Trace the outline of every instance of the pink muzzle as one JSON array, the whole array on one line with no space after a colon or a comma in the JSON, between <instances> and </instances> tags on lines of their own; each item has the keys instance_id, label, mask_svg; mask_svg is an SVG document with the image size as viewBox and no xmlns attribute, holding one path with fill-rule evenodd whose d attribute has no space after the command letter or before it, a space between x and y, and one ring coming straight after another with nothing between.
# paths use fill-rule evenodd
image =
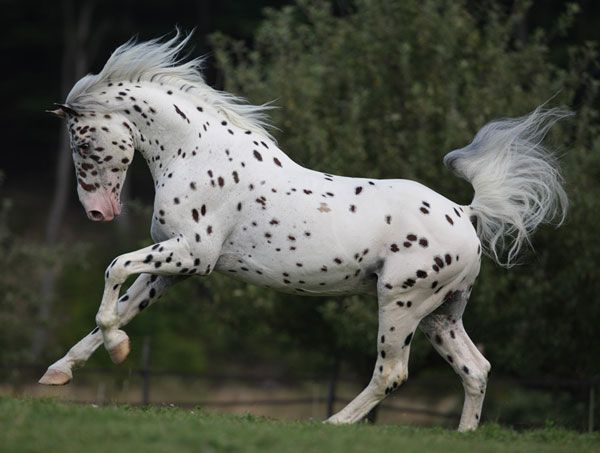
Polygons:
<instances>
[{"instance_id":1,"label":"pink muzzle","mask_svg":"<svg viewBox=\"0 0 600 453\"><path fill-rule=\"evenodd\" d=\"M107 222L112 220L121 213L121 207L119 203L113 195L114 194L103 194L99 193L82 201L84 208L89 219L93 221L98 221Z\"/></svg>"}]
</instances>

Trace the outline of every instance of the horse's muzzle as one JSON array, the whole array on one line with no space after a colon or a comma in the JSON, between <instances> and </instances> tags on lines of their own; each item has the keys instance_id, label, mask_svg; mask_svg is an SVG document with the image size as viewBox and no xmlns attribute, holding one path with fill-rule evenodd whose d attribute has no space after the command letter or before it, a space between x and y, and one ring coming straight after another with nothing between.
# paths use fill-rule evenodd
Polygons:
<instances>
[{"instance_id":1,"label":"horse's muzzle","mask_svg":"<svg viewBox=\"0 0 600 453\"><path fill-rule=\"evenodd\" d=\"M111 195L100 197L96 197L82 201L84 208L89 219L93 221L102 222L109 222L119 215L121 211L120 203Z\"/></svg>"}]
</instances>

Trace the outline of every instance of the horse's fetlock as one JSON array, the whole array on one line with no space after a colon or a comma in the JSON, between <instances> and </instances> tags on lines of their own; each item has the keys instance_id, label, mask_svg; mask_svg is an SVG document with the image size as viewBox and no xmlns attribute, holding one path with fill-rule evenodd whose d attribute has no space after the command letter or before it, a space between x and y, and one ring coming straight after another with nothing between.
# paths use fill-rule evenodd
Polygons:
<instances>
[{"instance_id":1,"label":"horse's fetlock","mask_svg":"<svg viewBox=\"0 0 600 453\"><path fill-rule=\"evenodd\" d=\"M111 315L102 314L98 314L95 319L97 325L101 330L105 330L110 328L116 326L118 322L118 317Z\"/></svg>"}]
</instances>

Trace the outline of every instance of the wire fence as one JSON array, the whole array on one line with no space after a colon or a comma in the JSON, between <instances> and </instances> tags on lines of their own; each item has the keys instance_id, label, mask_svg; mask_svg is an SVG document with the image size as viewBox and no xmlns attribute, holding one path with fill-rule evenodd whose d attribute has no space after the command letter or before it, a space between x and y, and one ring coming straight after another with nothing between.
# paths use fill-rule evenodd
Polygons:
<instances>
[{"instance_id":1,"label":"wire fence","mask_svg":"<svg viewBox=\"0 0 600 453\"><path fill-rule=\"evenodd\" d=\"M139 379L139 398L132 400L120 401L133 406L164 405L186 408L216 408L297 406L301 405L312 406L319 405L325 407L321 416L330 417L334 412L334 407L340 408L350 402L350 398L337 396L330 391L343 382L356 384L356 380L349 378L339 378L333 387L320 376L295 376L283 375L231 373L227 374L213 373L195 373L158 370L142 367L127 370L127 380L134 378ZM276 382L278 386L295 386L305 383L313 384L318 383L329 389L326 395L301 397L293 397L243 398L238 397L228 400L211 398L203 399L170 399L166 402L154 397L153 389L164 379L173 379L189 383L193 381L202 381L208 384L230 382L257 385ZM378 405L378 411L386 411L400 414L433 417L457 423L461 413L454 411L443 411L394 403L387 400ZM36 377L44 372L44 366L28 364L22 364L11 367L0 367L0 374L11 373L13 383L17 376L20 381L35 382ZM112 376L116 379L122 379L122 375L110 368L87 368L77 369L77 383L88 386L93 377L102 376L99 381L105 381L107 376ZM98 404L114 403L115 399L106 398L104 386L100 385L95 397L70 399L73 403Z\"/></svg>"},{"instance_id":2,"label":"wire fence","mask_svg":"<svg viewBox=\"0 0 600 453\"><path fill-rule=\"evenodd\" d=\"M165 370L153 370L150 365L151 348L149 340L145 340L143 345L142 360L138 368L129 368L127 375L139 380L139 397L127 400L127 404L138 405L166 404L187 408L203 407L212 408L258 407L265 406L273 407L284 406L320 405L325 406L325 416L333 415L334 407L347 404L351 399L338 396L340 383L356 383L356 379L349 377L340 377L336 371L329 378L321 376L300 376L241 373L194 373ZM153 389L163 379L172 379L183 380L187 382L198 381L210 384L222 384L226 382L243 383L247 385L257 385L272 382L289 386L305 383L319 383L327 389L325 395L244 398L224 399L216 398L171 400L167 403L158 401L153 396ZM526 389L550 392L564 391L579 395L580 400L585 394L583 403L586 407L585 421L578 425L584 430L590 432L595 431L596 394L600 381L600 376L585 379L570 379L547 377L536 379L511 379L510 381ZM460 417L458 410L440 410L414 406L406 403L398 404L392 399L386 399L377 410L407 415L434 417L449 423L457 423ZM0 366L0 376L18 386L25 382L34 382L33 377L45 370L44 366L28 364L20 364L11 366ZM93 376L102 376L100 382L106 381L106 375L115 375L115 368L83 368L76 371L81 383ZM74 402L103 404L106 399L102 396L97 395L94 399L77 398ZM520 427L539 427L539 423L522 423ZM434 382L429 378L431 388L440 387L440 381Z\"/></svg>"}]
</instances>

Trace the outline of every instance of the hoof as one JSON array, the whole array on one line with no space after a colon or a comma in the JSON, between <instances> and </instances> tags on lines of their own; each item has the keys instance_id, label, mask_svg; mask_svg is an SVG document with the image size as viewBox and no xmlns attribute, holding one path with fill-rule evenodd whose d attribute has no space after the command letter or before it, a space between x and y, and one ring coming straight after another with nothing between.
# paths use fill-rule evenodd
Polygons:
<instances>
[{"instance_id":1,"label":"hoof","mask_svg":"<svg viewBox=\"0 0 600 453\"><path fill-rule=\"evenodd\" d=\"M129 338L124 339L126 340L121 341L118 345L108 351L111 359L114 364L119 364L123 363L127 357L130 351L130 345Z\"/></svg>"},{"instance_id":2,"label":"hoof","mask_svg":"<svg viewBox=\"0 0 600 453\"><path fill-rule=\"evenodd\" d=\"M338 425L347 424L348 422L343 421L338 417L336 417L336 415L333 416L323 421L324 424Z\"/></svg>"},{"instance_id":3,"label":"hoof","mask_svg":"<svg viewBox=\"0 0 600 453\"><path fill-rule=\"evenodd\" d=\"M59 386L68 384L71 381L72 377L66 373L55 369L49 368L46 372L38 382L43 385Z\"/></svg>"}]
</instances>

